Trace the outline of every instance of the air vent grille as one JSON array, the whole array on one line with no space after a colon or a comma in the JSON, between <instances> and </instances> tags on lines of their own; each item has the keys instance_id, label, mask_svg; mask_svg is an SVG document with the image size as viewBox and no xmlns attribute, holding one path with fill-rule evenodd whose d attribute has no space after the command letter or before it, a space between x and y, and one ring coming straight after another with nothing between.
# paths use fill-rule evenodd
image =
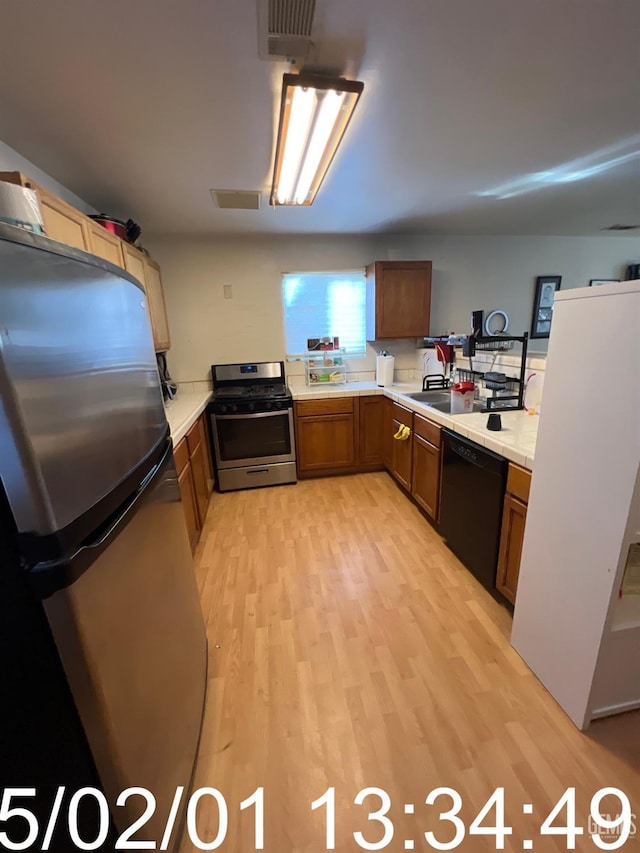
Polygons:
<instances>
[{"instance_id":1,"label":"air vent grille","mask_svg":"<svg viewBox=\"0 0 640 853\"><path fill-rule=\"evenodd\" d=\"M268 36L294 36L310 38L315 10L315 0L268 0Z\"/></svg>"},{"instance_id":2,"label":"air vent grille","mask_svg":"<svg viewBox=\"0 0 640 853\"><path fill-rule=\"evenodd\" d=\"M260 209L261 203L261 193L257 191L222 190L210 189L214 202L218 208L223 209L250 210L256 210Z\"/></svg>"},{"instance_id":3,"label":"air vent grille","mask_svg":"<svg viewBox=\"0 0 640 853\"><path fill-rule=\"evenodd\" d=\"M316 10L316 0L258 0L258 28L259 56L265 60L279 61L286 59L299 62L308 56L311 46L311 36Z\"/></svg>"}]
</instances>

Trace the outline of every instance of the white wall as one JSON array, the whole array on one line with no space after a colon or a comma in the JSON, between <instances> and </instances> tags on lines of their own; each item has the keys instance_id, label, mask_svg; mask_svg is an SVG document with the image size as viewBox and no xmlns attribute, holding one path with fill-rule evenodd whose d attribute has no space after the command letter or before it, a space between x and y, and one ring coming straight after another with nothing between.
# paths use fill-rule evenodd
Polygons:
<instances>
[{"instance_id":1,"label":"white wall","mask_svg":"<svg viewBox=\"0 0 640 853\"><path fill-rule=\"evenodd\" d=\"M171 332L172 346L169 360L172 377L179 382L207 380L212 363L257 360L281 360L285 353L285 343L281 294L281 277L284 272L361 269L375 257L375 242L372 237L340 236L303 237L281 237L170 239L147 241L148 248L161 265ZM386 345L396 356L396 369L415 368L415 341L401 341ZM369 359L349 362L349 370L374 370L375 348L371 348ZM289 365L288 375L302 373L302 365ZM232 285L232 299L224 299L224 285Z\"/></svg>"},{"instance_id":2,"label":"white wall","mask_svg":"<svg viewBox=\"0 0 640 853\"><path fill-rule=\"evenodd\" d=\"M0 171L19 171L46 189L62 198L86 214L96 214L97 210L71 192L9 146L0 141Z\"/></svg>"},{"instance_id":3,"label":"white wall","mask_svg":"<svg viewBox=\"0 0 640 853\"><path fill-rule=\"evenodd\" d=\"M432 334L453 330L467 333L470 310L483 309L486 315L494 309L503 309L510 317L509 331L516 335L530 330L536 277L544 275L562 275L561 289L588 286L590 279L601 278L625 279L627 264L640 262L640 237L498 237L408 236L393 239L394 251L400 251L407 259L427 258L433 260L432 306ZM546 352L548 340L536 339L531 342L531 350ZM384 240L379 245L384 248Z\"/></svg>"},{"instance_id":4,"label":"white wall","mask_svg":"<svg viewBox=\"0 0 640 853\"><path fill-rule=\"evenodd\" d=\"M627 263L640 261L640 237L557 238L553 237L448 237L372 235L368 236L278 237L154 238L145 242L162 267L172 340L169 362L172 375L178 382L207 380L211 363L251 360L280 360L285 352L281 296L282 272L360 268L376 259L429 259L433 260L432 334L449 331L468 332L471 309L503 309L510 315L510 331L517 335L530 328L535 279L539 275L562 275L562 288L586 286L591 278L624 278ZM416 366L415 341L384 342L395 357L398 370ZM373 346L366 363L351 365L354 370L373 369ZM532 341L532 350L546 352L546 341ZM223 285L231 284L234 298L224 300Z\"/></svg>"}]
</instances>

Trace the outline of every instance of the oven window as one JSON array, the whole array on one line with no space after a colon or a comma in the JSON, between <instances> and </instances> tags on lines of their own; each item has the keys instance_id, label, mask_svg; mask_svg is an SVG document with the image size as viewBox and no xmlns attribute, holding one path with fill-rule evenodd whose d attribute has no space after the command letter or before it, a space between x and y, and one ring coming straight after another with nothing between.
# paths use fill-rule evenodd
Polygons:
<instances>
[{"instance_id":1,"label":"oven window","mask_svg":"<svg viewBox=\"0 0 640 853\"><path fill-rule=\"evenodd\" d=\"M220 451L221 461L231 461L285 455L291 454L291 442L288 411L264 417L241 416L237 418L216 420L216 426Z\"/></svg>"}]
</instances>

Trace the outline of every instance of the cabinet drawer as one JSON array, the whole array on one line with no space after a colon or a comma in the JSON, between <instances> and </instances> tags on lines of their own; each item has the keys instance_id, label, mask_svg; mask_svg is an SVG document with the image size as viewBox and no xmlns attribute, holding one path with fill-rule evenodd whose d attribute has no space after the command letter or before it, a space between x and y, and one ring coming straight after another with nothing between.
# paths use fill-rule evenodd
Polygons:
<instances>
[{"instance_id":1,"label":"cabinet drawer","mask_svg":"<svg viewBox=\"0 0 640 853\"><path fill-rule=\"evenodd\" d=\"M521 500L526 504L528 503L531 480L531 472L510 462L509 466L506 491Z\"/></svg>"},{"instance_id":2,"label":"cabinet drawer","mask_svg":"<svg viewBox=\"0 0 640 853\"><path fill-rule=\"evenodd\" d=\"M174 457L177 473L180 475L188 463L189 461L189 450L187 444L186 438L183 438L174 448Z\"/></svg>"},{"instance_id":3,"label":"cabinet drawer","mask_svg":"<svg viewBox=\"0 0 640 853\"><path fill-rule=\"evenodd\" d=\"M394 401L392 411L392 417L397 420L402 424L412 427L413 425L413 411L395 402Z\"/></svg>"},{"instance_id":4,"label":"cabinet drawer","mask_svg":"<svg viewBox=\"0 0 640 853\"><path fill-rule=\"evenodd\" d=\"M354 398L350 397L338 397L336 398L328 398L317 400L300 401L295 403L295 412L297 417L314 416L328 414L349 414L354 412Z\"/></svg>"},{"instance_id":5,"label":"cabinet drawer","mask_svg":"<svg viewBox=\"0 0 640 853\"><path fill-rule=\"evenodd\" d=\"M186 435L186 440L190 457L194 454L198 447L202 442L202 432L199 418L189 430Z\"/></svg>"},{"instance_id":6,"label":"cabinet drawer","mask_svg":"<svg viewBox=\"0 0 640 853\"><path fill-rule=\"evenodd\" d=\"M440 427L432 422L421 416L414 413L414 424L413 429L414 433L420 436L432 444L436 447L440 447Z\"/></svg>"}]
</instances>

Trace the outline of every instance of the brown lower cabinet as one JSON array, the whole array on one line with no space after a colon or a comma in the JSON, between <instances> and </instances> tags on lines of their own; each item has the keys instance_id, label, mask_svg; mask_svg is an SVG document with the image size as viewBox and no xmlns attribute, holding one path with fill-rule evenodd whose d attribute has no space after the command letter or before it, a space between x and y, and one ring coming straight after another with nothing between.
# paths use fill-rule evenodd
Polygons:
<instances>
[{"instance_id":1,"label":"brown lower cabinet","mask_svg":"<svg viewBox=\"0 0 640 853\"><path fill-rule=\"evenodd\" d=\"M384 397L383 418L383 437L382 441L383 447L383 459L384 467L390 472L392 468L393 460L393 448L394 442L393 438L394 434L393 423L395 416L394 401L388 397Z\"/></svg>"},{"instance_id":2,"label":"brown lower cabinet","mask_svg":"<svg viewBox=\"0 0 640 853\"><path fill-rule=\"evenodd\" d=\"M431 519L437 522L439 509L440 474L441 462L440 439L440 427L418 414L414 414L414 427L412 444L413 464L411 487L411 493L415 500Z\"/></svg>"},{"instance_id":3,"label":"brown lower cabinet","mask_svg":"<svg viewBox=\"0 0 640 853\"><path fill-rule=\"evenodd\" d=\"M412 471L413 464L412 451L412 434L406 439L395 439L394 437L399 431L401 427L406 426L413 432L413 421L414 415L412 411L392 401L391 412L387 411L387 416L385 420L385 445L386 443L385 458L391 459L387 467L391 474L407 491L411 491Z\"/></svg>"},{"instance_id":4,"label":"brown lower cabinet","mask_svg":"<svg viewBox=\"0 0 640 853\"><path fill-rule=\"evenodd\" d=\"M412 455L412 438L410 434L407 438L394 439L392 458L392 464L391 473L395 478L407 491L411 491L412 467L413 462ZM405 417L402 422L396 419L392 420L392 426L394 430L394 436L403 427L408 426L411 428L407 422L408 418Z\"/></svg>"},{"instance_id":5,"label":"brown lower cabinet","mask_svg":"<svg viewBox=\"0 0 640 853\"><path fill-rule=\"evenodd\" d=\"M510 462L503 512L498 566L496 580L496 587L509 602L515 604L523 542L531 477L532 473Z\"/></svg>"},{"instance_id":6,"label":"brown lower cabinet","mask_svg":"<svg viewBox=\"0 0 640 853\"><path fill-rule=\"evenodd\" d=\"M295 402L295 412L297 470L300 478L383 469L382 424L385 398L380 395L358 397L339 397Z\"/></svg>"},{"instance_id":7,"label":"brown lower cabinet","mask_svg":"<svg viewBox=\"0 0 640 853\"><path fill-rule=\"evenodd\" d=\"M196 548L205 519L211 494L212 480L205 417L203 414L194 424L183 439L173 449L188 535L192 550Z\"/></svg>"},{"instance_id":8,"label":"brown lower cabinet","mask_svg":"<svg viewBox=\"0 0 640 853\"><path fill-rule=\"evenodd\" d=\"M439 509L441 454L440 445L441 439L439 426L418 414L385 397L384 424L384 434L383 438L385 467L403 488L410 492L415 501L433 521L437 521ZM394 438L403 424L412 430L409 439L403 440Z\"/></svg>"},{"instance_id":9,"label":"brown lower cabinet","mask_svg":"<svg viewBox=\"0 0 640 853\"><path fill-rule=\"evenodd\" d=\"M383 421L385 409L384 403L388 399L380 395L359 397L359 464L361 470L379 470L383 464Z\"/></svg>"},{"instance_id":10,"label":"brown lower cabinet","mask_svg":"<svg viewBox=\"0 0 640 853\"><path fill-rule=\"evenodd\" d=\"M340 473L354 468L356 460L356 409L353 398L327 398L318 400L295 402L297 468L300 476L336 473Z\"/></svg>"}]
</instances>

